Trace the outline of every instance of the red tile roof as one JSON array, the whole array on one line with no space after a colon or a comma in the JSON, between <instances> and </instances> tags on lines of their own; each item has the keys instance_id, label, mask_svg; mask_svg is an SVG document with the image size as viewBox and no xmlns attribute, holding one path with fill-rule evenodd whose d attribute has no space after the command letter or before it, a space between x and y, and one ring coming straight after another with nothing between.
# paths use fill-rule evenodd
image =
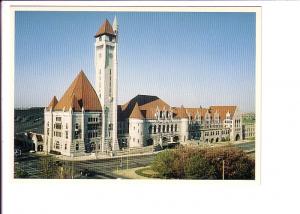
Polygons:
<instances>
[{"instance_id":1,"label":"red tile roof","mask_svg":"<svg viewBox=\"0 0 300 214\"><path fill-rule=\"evenodd\" d=\"M138 95L132 99L124 105L118 105L118 120L124 120L128 118L133 114L135 118L156 119L155 114L158 106L159 110L165 109L169 111L170 106L165 102L156 96L144 95ZM201 108L203 107L195 108L187 108L183 107L172 107L173 113L173 118L189 118L191 115L191 119L195 119L197 114L203 118L208 111L212 117L216 111L218 113L222 122L226 117L226 113L229 112L232 118L236 110L237 106L212 106L208 108Z\"/></svg>"},{"instance_id":2,"label":"red tile roof","mask_svg":"<svg viewBox=\"0 0 300 214\"><path fill-rule=\"evenodd\" d=\"M137 95L137 96L130 100L130 101L123 105L118 107L118 117L122 120L129 118L136 104L137 104L141 113L144 118L149 119L155 119L156 108L158 107L161 111L163 108L168 109L171 107L168 104L156 96L144 95Z\"/></svg>"},{"instance_id":3,"label":"red tile roof","mask_svg":"<svg viewBox=\"0 0 300 214\"><path fill-rule=\"evenodd\" d=\"M174 112L174 118L178 118L179 119L184 118L188 118L188 116L186 112L186 110L183 106L181 107L175 107L173 108Z\"/></svg>"},{"instance_id":4,"label":"red tile roof","mask_svg":"<svg viewBox=\"0 0 300 214\"><path fill-rule=\"evenodd\" d=\"M86 111L102 111L102 108L100 102L96 93L93 87L82 70L80 72L70 86L56 105L54 109L55 110L63 110L65 107L65 110L69 110L69 108L72 108L74 112L75 111L81 111L82 107Z\"/></svg>"},{"instance_id":5,"label":"red tile roof","mask_svg":"<svg viewBox=\"0 0 300 214\"><path fill-rule=\"evenodd\" d=\"M129 118L142 119L140 120L144 119L144 117L141 112L137 103L135 103L135 105L129 117Z\"/></svg>"},{"instance_id":6,"label":"red tile roof","mask_svg":"<svg viewBox=\"0 0 300 214\"><path fill-rule=\"evenodd\" d=\"M107 19L106 19L102 25L99 29L95 36L96 37L103 35L110 35L115 36L115 34L111 25Z\"/></svg>"},{"instance_id":7,"label":"red tile roof","mask_svg":"<svg viewBox=\"0 0 300 214\"><path fill-rule=\"evenodd\" d=\"M236 111L237 110L237 106L210 106L210 108L213 114L214 113L216 112L220 114L219 115L222 121L226 118L226 115L228 111L230 114L231 119L232 117Z\"/></svg>"}]
</instances>

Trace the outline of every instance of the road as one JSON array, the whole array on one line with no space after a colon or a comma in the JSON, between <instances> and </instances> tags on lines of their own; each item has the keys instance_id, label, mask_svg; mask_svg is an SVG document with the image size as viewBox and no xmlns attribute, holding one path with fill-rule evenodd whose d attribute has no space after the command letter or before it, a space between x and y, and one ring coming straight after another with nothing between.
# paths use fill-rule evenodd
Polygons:
<instances>
[{"instance_id":1,"label":"road","mask_svg":"<svg viewBox=\"0 0 300 214\"><path fill-rule=\"evenodd\" d=\"M155 154L150 155L136 156L117 158L106 159L96 160L74 161L65 161L59 160L64 168L72 169L75 178L80 178L80 171L87 169L95 173L95 177L94 175L93 178L101 179L106 178L111 178L109 179L117 178L113 173L114 170L140 167L149 165L153 161ZM43 167L41 164L42 160L46 158L42 156L39 157L35 155L31 154L27 154L22 158L15 162L15 170L24 170L29 174L29 178L43 178ZM57 161L55 158L53 162Z\"/></svg>"},{"instance_id":2,"label":"road","mask_svg":"<svg viewBox=\"0 0 300 214\"><path fill-rule=\"evenodd\" d=\"M152 154L148 155L136 156L117 158L103 159L95 160L73 161L59 160L63 167L68 169L72 169L73 174L75 178L88 178L80 176L80 171L87 169L95 173L95 175L89 178L101 179L111 179L118 178L113 173L114 170L121 169L127 169L145 166L149 165L153 161L156 154ZM22 157L15 161L15 171L20 169L25 171L29 174L29 178L45 178L43 174L43 160L48 157L28 153L30 154L24 154ZM255 150L255 143L253 142L234 145L244 150ZM59 161L52 156L54 162Z\"/></svg>"}]
</instances>

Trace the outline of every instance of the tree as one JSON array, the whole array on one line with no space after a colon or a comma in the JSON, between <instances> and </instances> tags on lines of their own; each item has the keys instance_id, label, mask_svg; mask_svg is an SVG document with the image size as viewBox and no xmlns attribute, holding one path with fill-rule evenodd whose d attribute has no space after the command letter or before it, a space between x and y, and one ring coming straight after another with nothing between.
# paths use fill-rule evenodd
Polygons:
<instances>
[{"instance_id":1,"label":"tree","mask_svg":"<svg viewBox=\"0 0 300 214\"><path fill-rule=\"evenodd\" d=\"M186 163L184 168L185 174L185 178L190 179L212 179L216 178L215 171L215 167L208 162L203 156L203 155L196 154L189 158Z\"/></svg>"},{"instance_id":2,"label":"tree","mask_svg":"<svg viewBox=\"0 0 300 214\"><path fill-rule=\"evenodd\" d=\"M249 157L241 150L235 147L231 146L224 147L204 148L185 146L180 146L175 149L163 151L157 155L152 165L152 169L158 173L161 178L190 179L222 179L223 175L223 160L224 162L224 174L225 179L255 179L255 161Z\"/></svg>"},{"instance_id":3,"label":"tree","mask_svg":"<svg viewBox=\"0 0 300 214\"><path fill-rule=\"evenodd\" d=\"M174 174L173 170L172 165L173 164L175 159L175 155L173 151L171 150L165 150L157 155L152 165L152 169L158 173L160 177L165 178L172 178Z\"/></svg>"}]
</instances>

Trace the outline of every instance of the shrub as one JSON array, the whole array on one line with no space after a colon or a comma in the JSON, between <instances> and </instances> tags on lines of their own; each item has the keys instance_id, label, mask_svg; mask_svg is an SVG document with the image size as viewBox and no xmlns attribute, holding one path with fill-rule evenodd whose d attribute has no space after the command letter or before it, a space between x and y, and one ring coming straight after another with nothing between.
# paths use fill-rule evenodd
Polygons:
<instances>
[{"instance_id":1,"label":"shrub","mask_svg":"<svg viewBox=\"0 0 300 214\"><path fill-rule=\"evenodd\" d=\"M28 178L29 176L28 172L25 171L20 169L17 169L15 173L15 178Z\"/></svg>"},{"instance_id":2,"label":"shrub","mask_svg":"<svg viewBox=\"0 0 300 214\"><path fill-rule=\"evenodd\" d=\"M215 167L208 162L202 155L196 154L198 155L194 155L188 159L186 163L184 168L185 174L185 178L190 179L212 179L216 178L215 173Z\"/></svg>"},{"instance_id":3,"label":"shrub","mask_svg":"<svg viewBox=\"0 0 300 214\"><path fill-rule=\"evenodd\" d=\"M224 161L224 175L225 179L255 179L255 161L246 155L247 154L240 149L232 146L227 146L229 147L225 147L211 148L207 149L205 153L205 157L210 163L210 164L215 166L217 179L222 179L223 167L223 159Z\"/></svg>"},{"instance_id":4,"label":"shrub","mask_svg":"<svg viewBox=\"0 0 300 214\"><path fill-rule=\"evenodd\" d=\"M194 179L222 179L223 175L223 160L224 162L224 175L225 179L255 179L255 161L250 158L241 150L235 147L230 146L226 147L221 147L201 149L198 147L186 147L180 146L173 150L167 150L162 152L157 155L152 165L152 169L158 173L161 178L174 178L179 179L183 178Z\"/></svg>"},{"instance_id":5,"label":"shrub","mask_svg":"<svg viewBox=\"0 0 300 214\"><path fill-rule=\"evenodd\" d=\"M157 155L152 165L152 169L158 173L161 177L166 178L170 178L174 177L174 171L172 166L174 162L175 158L175 155L173 151L171 150L165 150Z\"/></svg>"}]
</instances>

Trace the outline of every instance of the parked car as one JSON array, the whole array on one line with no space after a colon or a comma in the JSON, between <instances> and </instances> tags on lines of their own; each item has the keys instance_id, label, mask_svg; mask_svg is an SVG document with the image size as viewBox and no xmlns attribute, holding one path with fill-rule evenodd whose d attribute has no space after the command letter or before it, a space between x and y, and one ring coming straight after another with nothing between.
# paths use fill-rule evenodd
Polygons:
<instances>
[{"instance_id":1,"label":"parked car","mask_svg":"<svg viewBox=\"0 0 300 214\"><path fill-rule=\"evenodd\" d=\"M28 152L32 153L36 153L36 151L35 150L31 150Z\"/></svg>"},{"instance_id":2,"label":"parked car","mask_svg":"<svg viewBox=\"0 0 300 214\"><path fill-rule=\"evenodd\" d=\"M80 171L80 173L82 176L91 177L95 176L97 174L93 171L91 171L87 169L83 169L85 170Z\"/></svg>"}]
</instances>

